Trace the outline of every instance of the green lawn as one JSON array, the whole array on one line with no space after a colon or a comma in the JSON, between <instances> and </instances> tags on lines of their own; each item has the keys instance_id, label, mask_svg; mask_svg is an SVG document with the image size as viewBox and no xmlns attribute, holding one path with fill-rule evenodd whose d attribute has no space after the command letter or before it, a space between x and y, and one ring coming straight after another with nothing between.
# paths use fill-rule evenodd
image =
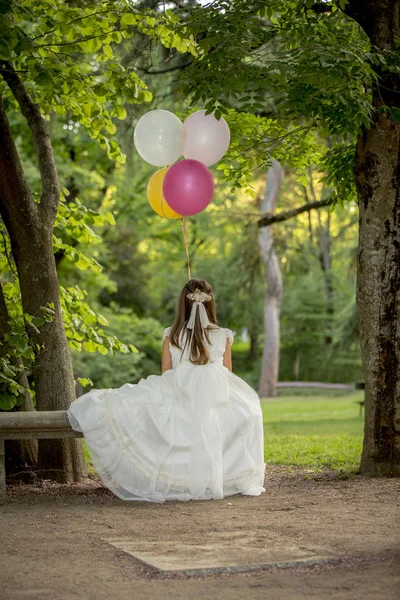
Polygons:
<instances>
[{"instance_id":1,"label":"green lawn","mask_svg":"<svg viewBox=\"0 0 400 600\"><path fill-rule=\"evenodd\" d=\"M331 392L317 393L313 391L306 395L281 395L276 398L262 400L262 407L264 418L265 446L265 459L267 463L274 464L310 467L314 470L321 468L330 468L348 472L357 472L362 448L363 420L359 415L359 405L355 402L364 398L362 392L346 393Z\"/></svg>"}]
</instances>

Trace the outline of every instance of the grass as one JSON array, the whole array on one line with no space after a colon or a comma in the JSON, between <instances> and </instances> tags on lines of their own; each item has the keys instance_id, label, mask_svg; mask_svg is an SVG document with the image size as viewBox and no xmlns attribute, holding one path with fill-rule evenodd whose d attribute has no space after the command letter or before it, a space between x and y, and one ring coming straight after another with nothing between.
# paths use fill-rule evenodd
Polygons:
<instances>
[{"instance_id":1,"label":"grass","mask_svg":"<svg viewBox=\"0 0 400 600\"><path fill-rule=\"evenodd\" d=\"M358 470L362 447L363 420L359 415L359 406L356 402L363 399L363 392L342 393L325 391L317 395L314 390L311 394L282 395L272 399L263 399L262 406L264 419L265 459L267 463L280 465L309 467L313 470L328 468L353 473Z\"/></svg>"}]
</instances>

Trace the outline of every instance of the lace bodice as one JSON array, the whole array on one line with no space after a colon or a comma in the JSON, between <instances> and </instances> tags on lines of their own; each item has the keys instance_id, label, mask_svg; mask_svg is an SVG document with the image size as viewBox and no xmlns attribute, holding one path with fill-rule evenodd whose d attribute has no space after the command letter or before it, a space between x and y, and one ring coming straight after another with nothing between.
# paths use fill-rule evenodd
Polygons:
<instances>
[{"instance_id":1,"label":"lace bodice","mask_svg":"<svg viewBox=\"0 0 400 600\"><path fill-rule=\"evenodd\" d=\"M234 337L232 331L226 328L217 327L214 329L209 329L209 336L210 342L209 349L211 362L218 364L223 364L223 357L226 346L226 341L228 338L232 345ZM183 356L181 350L171 344L169 344L172 360L173 369L175 368L182 362L189 361L190 351L188 347L185 350ZM170 335L171 327L169 327L164 330L163 337L163 341ZM184 340L182 346L184 345Z\"/></svg>"}]
</instances>

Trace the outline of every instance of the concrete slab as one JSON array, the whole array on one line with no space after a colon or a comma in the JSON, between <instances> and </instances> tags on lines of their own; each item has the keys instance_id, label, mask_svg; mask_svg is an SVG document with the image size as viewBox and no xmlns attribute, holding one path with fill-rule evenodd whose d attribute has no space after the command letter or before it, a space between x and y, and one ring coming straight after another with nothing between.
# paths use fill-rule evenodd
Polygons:
<instances>
[{"instance_id":1,"label":"concrete slab","mask_svg":"<svg viewBox=\"0 0 400 600\"><path fill-rule=\"evenodd\" d=\"M116 548L157 569L162 572L179 572L187 574L191 574L252 571L265 569L274 566L294 566L300 564L314 564L333 560L339 558L326 548L297 545L293 540L285 539L273 532L259 534L238 532L220 533L214 535L208 534L201 543L193 543L170 540L142 541L129 538L102 538Z\"/></svg>"}]
</instances>

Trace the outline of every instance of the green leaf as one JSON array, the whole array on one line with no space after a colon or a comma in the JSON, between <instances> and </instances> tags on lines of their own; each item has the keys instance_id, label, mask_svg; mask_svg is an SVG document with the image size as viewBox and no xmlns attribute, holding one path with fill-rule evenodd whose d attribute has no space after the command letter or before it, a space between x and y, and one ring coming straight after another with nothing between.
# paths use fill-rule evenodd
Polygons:
<instances>
[{"instance_id":1,"label":"green leaf","mask_svg":"<svg viewBox=\"0 0 400 600\"><path fill-rule=\"evenodd\" d=\"M117 129L115 124L111 122L112 123L107 124L105 128L107 132L113 135L116 133Z\"/></svg>"},{"instance_id":2,"label":"green leaf","mask_svg":"<svg viewBox=\"0 0 400 600\"><path fill-rule=\"evenodd\" d=\"M116 223L113 215L111 215L113 214L109 212L104 215L107 221L110 225L115 225Z\"/></svg>"},{"instance_id":3,"label":"green leaf","mask_svg":"<svg viewBox=\"0 0 400 600\"><path fill-rule=\"evenodd\" d=\"M117 43L121 43L121 42L123 38L122 34L118 31L115 31L111 33L111 37L113 41Z\"/></svg>"},{"instance_id":4,"label":"green leaf","mask_svg":"<svg viewBox=\"0 0 400 600\"><path fill-rule=\"evenodd\" d=\"M104 326L108 326L108 321L102 314L98 313L97 316L98 322L102 325Z\"/></svg>"},{"instance_id":5,"label":"green leaf","mask_svg":"<svg viewBox=\"0 0 400 600\"><path fill-rule=\"evenodd\" d=\"M107 95L108 91L105 87L101 85L98 85L93 88L93 92L98 96L100 97L104 97Z\"/></svg>"},{"instance_id":6,"label":"green leaf","mask_svg":"<svg viewBox=\"0 0 400 600\"><path fill-rule=\"evenodd\" d=\"M96 343L90 340L91 341L85 341L83 344L84 349L88 352L94 352L97 350L98 346Z\"/></svg>"},{"instance_id":7,"label":"green leaf","mask_svg":"<svg viewBox=\"0 0 400 600\"><path fill-rule=\"evenodd\" d=\"M17 403L17 398L15 395L9 394L2 392L0 395L0 409L4 411L8 411L12 409Z\"/></svg>"},{"instance_id":8,"label":"green leaf","mask_svg":"<svg viewBox=\"0 0 400 600\"><path fill-rule=\"evenodd\" d=\"M122 120L126 119L127 115L127 111L126 110L123 106L117 105L115 108L116 115L118 119Z\"/></svg>"},{"instance_id":9,"label":"green leaf","mask_svg":"<svg viewBox=\"0 0 400 600\"><path fill-rule=\"evenodd\" d=\"M82 349L82 344L78 341L74 339L69 339L68 342L69 346L79 351L79 353Z\"/></svg>"},{"instance_id":10,"label":"green leaf","mask_svg":"<svg viewBox=\"0 0 400 600\"><path fill-rule=\"evenodd\" d=\"M36 78L35 80L37 84L43 87L48 87L53 86L54 83L53 80L49 74L43 71L44 72L39 73Z\"/></svg>"},{"instance_id":11,"label":"green leaf","mask_svg":"<svg viewBox=\"0 0 400 600\"><path fill-rule=\"evenodd\" d=\"M92 386L93 384L94 383L90 380L92 379L82 377L78 377L77 379L77 383L78 382L84 387Z\"/></svg>"},{"instance_id":12,"label":"green leaf","mask_svg":"<svg viewBox=\"0 0 400 600\"><path fill-rule=\"evenodd\" d=\"M85 115L89 117L92 116L92 104L88 103L86 103L82 105L82 110Z\"/></svg>"},{"instance_id":13,"label":"green leaf","mask_svg":"<svg viewBox=\"0 0 400 600\"><path fill-rule=\"evenodd\" d=\"M104 44L103 47L103 51L106 56L110 59L114 58L113 57L113 52L110 45L108 44Z\"/></svg>"},{"instance_id":14,"label":"green leaf","mask_svg":"<svg viewBox=\"0 0 400 600\"><path fill-rule=\"evenodd\" d=\"M124 13L121 18L121 26L133 25L137 23L138 19L139 18L135 15L131 13Z\"/></svg>"}]
</instances>

